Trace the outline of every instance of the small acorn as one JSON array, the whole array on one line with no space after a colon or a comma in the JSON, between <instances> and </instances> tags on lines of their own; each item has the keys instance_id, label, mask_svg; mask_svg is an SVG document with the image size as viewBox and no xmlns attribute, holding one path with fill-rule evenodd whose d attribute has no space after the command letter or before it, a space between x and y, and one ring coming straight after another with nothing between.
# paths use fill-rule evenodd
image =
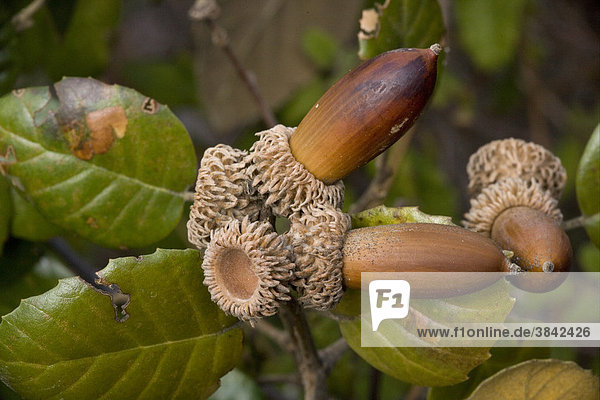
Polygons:
<instances>
[{"instance_id":1,"label":"small acorn","mask_svg":"<svg viewBox=\"0 0 600 400\"><path fill-rule=\"evenodd\" d=\"M416 277L411 280L411 295L422 298L452 296L470 293L488 286L500 278L502 274L471 274L466 277L464 273L454 280L452 272L509 272L510 263L498 245L484 236L457 226L425 223L403 223L405 224L384 225L350 230L346 235L343 251L343 276L346 287L360 289L366 283L361 281L361 272L434 272L421 280L415 280L423 276Z\"/></svg>"},{"instance_id":2,"label":"small acorn","mask_svg":"<svg viewBox=\"0 0 600 400\"><path fill-rule=\"evenodd\" d=\"M523 274L513 279L513 283L521 289L533 292L546 292L559 286L566 278L567 274L557 274L557 272L568 272L571 266L572 258L572 248L568 237L557 222L541 211L527 207L511 207L501 213L494 221L491 232L491 238L503 248L511 250L514 254L512 261L527 272L542 272L546 274Z\"/></svg>"},{"instance_id":3,"label":"small acorn","mask_svg":"<svg viewBox=\"0 0 600 400\"><path fill-rule=\"evenodd\" d=\"M504 249L514 252L513 261L525 273L512 281L521 289L536 292L549 291L558 286L567 276L556 272L566 272L571 268L572 250L568 237L559 225L562 220L562 214L557 204L566 180L566 172L559 159L542 146L518 139L511 138L489 142L470 157L467 167L469 178L469 189L474 196L471 200L471 208L465 216L464 226L490 237ZM546 274L528 274L531 272L543 272Z\"/></svg>"},{"instance_id":4,"label":"small acorn","mask_svg":"<svg viewBox=\"0 0 600 400\"><path fill-rule=\"evenodd\" d=\"M317 102L304 118L290 139L291 152L300 163L317 178L328 184L337 181L363 165L384 151L401 137L413 124L420 115L432 94L436 82L437 59L442 47L436 44L427 49L398 49L381 54L360 65L337 81Z\"/></svg>"}]
</instances>

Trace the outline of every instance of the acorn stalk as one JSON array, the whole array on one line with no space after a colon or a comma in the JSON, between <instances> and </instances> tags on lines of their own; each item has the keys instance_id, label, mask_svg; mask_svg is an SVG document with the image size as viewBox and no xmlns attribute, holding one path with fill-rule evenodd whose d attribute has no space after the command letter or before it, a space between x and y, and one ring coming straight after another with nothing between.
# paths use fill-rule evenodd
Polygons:
<instances>
[{"instance_id":1,"label":"acorn stalk","mask_svg":"<svg viewBox=\"0 0 600 400\"><path fill-rule=\"evenodd\" d=\"M422 112L434 89L437 71L437 60L441 47L437 44L428 49L399 49L384 53L360 65L337 81L317 102L304 118L290 139L291 152L298 161L317 178L326 183L332 183L342 178L380 154L400 138L413 124Z\"/></svg>"}]
</instances>

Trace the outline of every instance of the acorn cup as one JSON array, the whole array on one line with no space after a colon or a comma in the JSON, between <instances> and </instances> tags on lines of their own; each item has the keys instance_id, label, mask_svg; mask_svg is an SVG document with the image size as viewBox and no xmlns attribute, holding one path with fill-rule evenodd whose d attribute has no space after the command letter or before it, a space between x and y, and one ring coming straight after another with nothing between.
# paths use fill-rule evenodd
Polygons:
<instances>
[{"instance_id":1,"label":"acorn cup","mask_svg":"<svg viewBox=\"0 0 600 400\"><path fill-rule=\"evenodd\" d=\"M436 80L437 68L437 59L442 47L436 44L427 49L398 49L381 54L360 65L337 81L317 102L303 119L290 140L291 151L295 158L299 162L318 179L328 184L337 181L368 162L384 151L401 137L413 124L422 112L433 92Z\"/></svg>"},{"instance_id":2,"label":"acorn cup","mask_svg":"<svg viewBox=\"0 0 600 400\"><path fill-rule=\"evenodd\" d=\"M355 229L347 232L343 249L343 274L346 288L361 289L367 288L368 282L361 282L361 272L384 272L403 273L428 272L428 274L410 275L411 296L418 298L439 298L463 295L480 290L492 284L501 278L503 274L490 274L485 272L509 272L510 263L499 246L495 242L484 236L457 226L426 223L402 223L404 224L384 225ZM467 271L472 274L453 274Z\"/></svg>"}]
</instances>

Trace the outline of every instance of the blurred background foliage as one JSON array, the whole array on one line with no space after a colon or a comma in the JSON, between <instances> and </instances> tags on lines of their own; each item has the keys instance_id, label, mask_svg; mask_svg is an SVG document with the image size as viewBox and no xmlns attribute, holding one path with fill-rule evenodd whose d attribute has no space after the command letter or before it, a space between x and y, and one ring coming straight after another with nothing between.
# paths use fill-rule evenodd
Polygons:
<instances>
[{"instance_id":1,"label":"blurred background foliage","mask_svg":"<svg viewBox=\"0 0 600 400\"><path fill-rule=\"evenodd\" d=\"M566 220L580 216L574 185L577 167L587 141L599 120L600 82L600 4L594 0L456 0L439 0L445 31L442 41L445 50L433 99L410 135L403 139L411 143L392 160L400 166L384 204L391 206L417 205L426 213L452 216L456 224L468 207L466 165L469 155L488 141L515 136L544 145L560 157L570 177L560 204ZM261 120L259 110L220 49L213 46L206 26L192 23L187 14L193 0L54 0L50 1L2 0L0 7L0 94L15 88L50 84L65 76L87 76L133 88L168 105L185 124L199 153L220 142L248 149L256 132L267 128ZM294 127L330 85L359 62L357 34L362 10L376 6L372 0L301 1L269 0L260 1L222 0L219 24L226 29L234 52L253 76L280 123ZM69 272L35 240L45 240L26 227L0 233L0 240L11 234L0 258L0 313L15 308L20 298L44 292ZM348 353L330 376L331 393L340 398L365 398L376 392L385 400L414 389L403 383L377 373L356 355ZM246 387L248 376L258 378L263 392L248 389L248 399L268 398L269 381L263 377L293 371L292 359L276 351L265 338L250 331L244 364L224 380L234 387ZM365 51L376 52L395 47L395 35L418 36L402 30L405 13L417 0L393 0L382 31L389 42L370 44ZM600 271L600 253L581 228L568 231L575 253L575 270ZM116 251L103 249L72 236L68 240L93 266L104 267L107 258L140 253L145 249ZM374 161L346 179L348 204L359 198L367 187L376 167ZM599 369L597 353L579 349L552 349L552 357L575 360L585 368ZM311 321L320 346L336 340L340 335L335 323L315 315ZM23 211L18 215L34 227L44 222L16 198L10 203L0 189L0 209L12 206ZM187 246L184 220L173 234L153 247L181 248ZM21 9L35 3L42 6L26 20L13 20ZM282 393L294 394L293 385L283 385ZM8 390L0 388L0 398L12 398ZM219 390L215 399L233 398ZM45 228L49 235L57 233L51 226Z\"/></svg>"}]
</instances>

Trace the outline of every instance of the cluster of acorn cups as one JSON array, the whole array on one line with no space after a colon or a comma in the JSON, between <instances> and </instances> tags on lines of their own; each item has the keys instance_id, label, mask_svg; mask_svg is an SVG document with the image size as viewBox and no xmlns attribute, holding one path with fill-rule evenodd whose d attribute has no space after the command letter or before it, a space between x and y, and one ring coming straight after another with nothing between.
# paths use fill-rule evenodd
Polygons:
<instances>
[{"instance_id":1,"label":"cluster of acorn cups","mask_svg":"<svg viewBox=\"0 0 600 400\"><path fill-rule=\"evenodd\" d=\"M380 154L403 135L419 116L433 92L440 46L434 45L427 49L401 49L384 53L362 64L344 76L322 96L296 129L279 125L257 134L259 140L246 152L222 144L206 150L200 166L188 227L189 241L201 249L205 249L202 267L211 298L227 313L249 322L276 313L281 303L294 298L306 308L329 310L339 302L346 288L361 288L360 272L380 272L454 272L563 271L570 267L571 249L568 239L559 226L562 216L556 205L567 176L559 160L541 146L514 139L491 142L471 157L468 171L473 199L463 227L432 224L398 224L351 230L350 217L342 211L344 195L342 178ZM275 229L275 217L286 217L290 222L289 231L280 234Z\"/></svg>"}]
</instances>

